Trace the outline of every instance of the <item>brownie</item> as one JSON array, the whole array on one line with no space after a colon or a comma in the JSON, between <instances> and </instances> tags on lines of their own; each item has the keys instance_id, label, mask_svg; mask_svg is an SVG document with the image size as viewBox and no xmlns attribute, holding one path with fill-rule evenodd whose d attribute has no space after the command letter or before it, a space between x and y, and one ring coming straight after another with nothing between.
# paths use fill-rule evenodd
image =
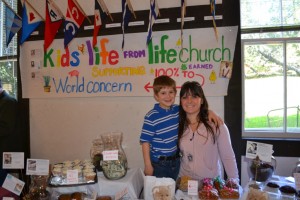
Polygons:
<instances>
[{"instance_id":1,"label":"brownie","mask_svg":"<svg viewBox=\"0 0 300 200\"><path fill-rule=\"evenodd\" d=\"M291 186L287 185L283 185L285 186L281 186L279 189L281 192L289 194L297 194L297 192L295 188Z\"/></svg>"},{"instance_id":2,"label":"brownie","mask_svg":"<svg viewBox=\"0 0 300 200\"><path fill-rule=\"evenodd\" d=\"M273 182L268 182L267 185L268 187L275 188L279 188L280 187L277 183Z\"/></svg>"}]
</instances>

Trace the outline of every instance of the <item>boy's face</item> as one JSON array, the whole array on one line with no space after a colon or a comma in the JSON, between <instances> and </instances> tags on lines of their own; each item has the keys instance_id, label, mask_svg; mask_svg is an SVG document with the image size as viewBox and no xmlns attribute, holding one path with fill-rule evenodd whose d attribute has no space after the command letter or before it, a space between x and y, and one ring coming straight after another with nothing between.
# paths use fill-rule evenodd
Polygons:
<instances>
[{"instance_id":1,"label":"boy's face","mask_svg":"<svg viewBox=\"0 0 300 200\"><path fill-rule=\"evenodd\" d=\"M159 102L161 108L168 109L174 104L175 100L176 93L172 87L164 87L156 94L154 96L157 102Z\"/></svg>"}]
</instances>

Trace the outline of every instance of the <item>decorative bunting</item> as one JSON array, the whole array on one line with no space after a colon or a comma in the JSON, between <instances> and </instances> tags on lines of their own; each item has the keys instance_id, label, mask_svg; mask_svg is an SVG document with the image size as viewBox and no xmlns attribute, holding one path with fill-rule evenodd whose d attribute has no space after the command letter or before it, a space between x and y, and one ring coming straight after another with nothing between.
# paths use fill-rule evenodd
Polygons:
<instances>
[{"instance_id":1,"label":"decorative bunting","mask_svg":"<svg viewBox=\"0 0 300 200\"><path fill-rule=\"evenodd\" d=\"M186 5L185 0L181 0L181 48L183 48L183 32L184 22L185 18L184 20L186 13Z\"/></svg>"},{"instance_id":2,"label":"decorative bunting","mask_svg":"<svg viewBox=\"0 0 300 200\"><path fill-rule=\"evenodd\" d=\"M43 20L42 18L36 10L29 4L27 0L25 0L23 6L22 26L22 33L20 42L21 46L28 38L35 29L40 25Z\"/></svg>"},{"instance_id":3,"label":"decorative bunting","mask_svg":"<svg viewBox=\"0 0 300 200\"><path fill-rule=\"evenodd\" d=\"M215 12L216 4L216 0L210 0L211 12L213 20L214 31L215 33L216 40L218 41L218 32L215 20Z\"/></svg>"},{"instance_id":4,"label":"decorative bunting","mask_svg":"<svg viewBox=\"0 0 300 200\"><path fill-rule=\"evenodd\" d=\"M79 7L72 1L74 0L68 0L68 5L65 22L64 27L64 44L65 48L67 47L69 43L70 43L77 33L84 20L85 17L83 13Z\"/></svg>"},{"instance_id":5,"label":"decorative bunting","mask_svg":"<svg viewBox=\"0 0 300 200\"><path fill-rule=\"evenodd\" d=\"M101 6L99 1L97 0L95 0L95 4L94 19L94 24L93 41L93 47L95 47L97 43L97 38L100 28L100 27L102 24L102 20L104 20L106 16L106 11L105 13ZM103 0L99 0L101 1Z\"/></svg>"},{"instance_id":6,"label":"decorative bunting","mask_svg":"<svg viewBox=\"0 0 300 200\"><path fill-rule=\"evenodd\" d=\"M157 3L156 0L150 0L150 5L149 22L148 29L147 44L147 46L152 39L152 32L153 34L152 29L153 25L155 22L155 21L159 15L159 8Z\"/></svg>"},{"instance_id":7,"label":"decorative bunting","mask_svg":"<svg viewBox=\"0 0 300 200\"><path fill-rule=\"evenodd\" d=\"M52 0L46 0L46 11L45 13L46 17L45 24L44 43L44 50L46 51L53 41L63 21L64 16L63 15L59 9L54 3Z\"/></svg>"},{"instance_id":8,"label":"decorative bunting","mask_svg":"<svg viewBox=\"0 0 300 200\"><path fill-rule=\"evenodd\" d=\"M2 2L6 5L5 10L6 16L5 20L6 32L6 44L8 48L9 44L16 33L21 29L22 25L22 21L21 17L17 15L13 9L4 1Z\"/></svg>"},{"instance_id":9,"label":"decorative bunting","mask_svg":"<svg viewBox=\"0 0 300 200\"><path fill-rule=\"evenodd\" d=\"M130 3L130 0L122 0L122 17L123 15L122 26L123 37L122 44L122 51L124 47L125 33L125 29L127 29L129 22L131 18L132 14L131 10L130 10L128 2Z\"/></svg>"},{"instance_id":10,"label":"decorative bunting","mask_svg":"<svg viewBox=\"0 0 300 200\"><path fill-rule=\"evenodd\" d=\"M108 15L110 18L112 22L113 20L113 19L104 1L105 0L98 0L98 2L100 6L104 13L105 11L106 15Z\"/></svg>"}]
</instances>

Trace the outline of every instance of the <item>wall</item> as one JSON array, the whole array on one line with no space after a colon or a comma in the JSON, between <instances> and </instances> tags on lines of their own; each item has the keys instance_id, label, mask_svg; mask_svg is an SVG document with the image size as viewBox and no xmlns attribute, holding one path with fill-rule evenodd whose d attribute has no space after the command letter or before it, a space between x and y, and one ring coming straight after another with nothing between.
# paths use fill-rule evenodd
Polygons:
<instances>
[{"instance_id":1,"label":"wall","mask_svg":"<svg viewBox=\"0 0 300 200\"><path fill-rule=\"evenodd\" d=\"M103 132L119 130L123 132L123 146L128 159L129 167L139 167L143 168L143 161L139 139L140 133L144 115L153 107L154 101L153 97L116 97L112 98L106 97L100 97L96 98L75 98L53 99L31 99L30 103L31 157L38 159L49 159L51 163L60 162L65 160L84 159L89 158L92 140L96 138ZM212 109L223 116L223 98L219 97L214 97L208 99Z\"/></svg>"}]
</instances>

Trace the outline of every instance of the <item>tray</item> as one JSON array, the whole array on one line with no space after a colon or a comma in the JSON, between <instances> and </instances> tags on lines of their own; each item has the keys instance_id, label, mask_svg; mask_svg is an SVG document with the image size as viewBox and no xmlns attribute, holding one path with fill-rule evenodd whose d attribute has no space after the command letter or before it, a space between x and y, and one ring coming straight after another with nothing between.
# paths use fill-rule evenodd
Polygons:
<instances>
[{"instance_id":1,"label":"tray","mask_svg":"<svg viewBox=\"0 0 300 200\"><path fill-rule=\"evenodd\" d=\"M96 174L95 179L92 181L86 181L84 177L78 177L78 183L74 184L75 183L71 183L71 184L66 182L66 178L65 178L58 176L54 176L52 175L49 179L48 185L51 187L63 187L76 186L85 185L94 184L98 182L97 172L95 171L94 171Z\"/></svg>"}]
</instances>

